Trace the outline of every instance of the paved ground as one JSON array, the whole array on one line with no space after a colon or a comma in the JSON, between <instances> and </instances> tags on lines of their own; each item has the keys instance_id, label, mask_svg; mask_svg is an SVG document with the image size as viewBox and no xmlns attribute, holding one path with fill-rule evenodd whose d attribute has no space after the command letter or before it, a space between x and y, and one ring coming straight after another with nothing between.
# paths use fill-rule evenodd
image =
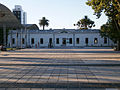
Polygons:
<instances>
[{"instance_id":1,"label":"paved ground","mask_svg":"<svg viewBox=\"0 0 120 90\"><path fill-rule=\"evenodd\" d=\"M113 51L112 49L108 48L98 48L100 49L94 48L84 48L80 49L76 48L69 49L70 48L66 49L25 49L13 51L3 52L0 53L0 90L4 90L5 88L9 88L5 90L44 90L73 90L105 90L105 88L114 88L114 90L118 90L119 87L120 89L120 52Z\"/></svg>"}]
</instances>

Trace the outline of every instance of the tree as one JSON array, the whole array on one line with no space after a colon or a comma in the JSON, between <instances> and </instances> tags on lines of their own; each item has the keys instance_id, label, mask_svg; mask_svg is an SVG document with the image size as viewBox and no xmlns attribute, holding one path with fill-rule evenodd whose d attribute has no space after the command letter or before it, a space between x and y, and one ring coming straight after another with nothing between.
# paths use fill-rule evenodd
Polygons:
<instances>
[{"instance_id":1,"label":"tree","mask_svg":"<svg viewBox=\"0 0 120 90\"><path fill-rule=\"evenodd\" d=\"M84 16L84 18L78 21L76 25L75 23L74 26L78 26L79 29L86 29L91 28L95 26L94 21L90 20L87 16Z\"/></svg>"},{"instance_id":2,"label":"tree","mask_svg":"<svg viewBox=\"0 0 120 90\"><path fill-rule=\"evenodd\" d=\"M104 11L105 15L108 16L109 19L107 23L101 27L102 31L102 34L104 30L104 33L107 33L107 36L111 37L112 39L116 39L118 43L117 44L117 50L120 50L120 36L119 38L120 32L120 0L88 0L86 4L90 6L91 6L94 11L94 15L96 15L99 19L100 17L101 16L103 11ZM107 30L108 29L107 31L106 29L105 31L105 27ZM108 30L109 30L109 34L108 31ZM110 19L110 23L109 21Z\"/></svg>"},{"instance_id":3,"label":"tree","mask_svg":"<svg viewBox=\"0 0 120 90\"><path fill-rule=\"evenodd\" d=\"M39 25L42 26L43 26L43 30L46 28L44 27L49 25L48 21L49 22L49 20L48 20L44 17L41 17L43 18L39 21Z\"/></svg>"},{"instance_id":4,"label":"tree","mask_svg":"<svg viewBox=\"0 0 120 90\"><path fill-rule=\"evenodd\" d=\"M115 42L118 40L115 38L120 38L120 33L115 29L117 29L114 22L110 17L105 25L104 23L101 27L101 33L100 31L101 35L101 36L106 37L108 37Z\"/></svg>"}]
</instances>

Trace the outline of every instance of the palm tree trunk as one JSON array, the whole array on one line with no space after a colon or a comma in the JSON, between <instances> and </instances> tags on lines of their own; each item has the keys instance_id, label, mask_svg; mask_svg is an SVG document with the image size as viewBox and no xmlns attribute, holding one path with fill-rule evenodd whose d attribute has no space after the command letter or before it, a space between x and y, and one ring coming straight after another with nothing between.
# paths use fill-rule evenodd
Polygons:
<instances>
[{"instance_id":1,"label":"palm tree trunk","mask_svg":"<svg viewBox=\"0 0 120 90\"><path fill-rule=\"evenodd\" d=\"M43 29L44 31L45 27L43 24Z\"/></svg>"},{"instance_id":2,"label":"palm tree trunk","mask_svg":"<svg viewBox=\"0 0 120 90\"><path fill-rule=\"evenodd\" d=\"M85 29L87 29L87 24L85 24Z\"/></svg>"}]
</instances>

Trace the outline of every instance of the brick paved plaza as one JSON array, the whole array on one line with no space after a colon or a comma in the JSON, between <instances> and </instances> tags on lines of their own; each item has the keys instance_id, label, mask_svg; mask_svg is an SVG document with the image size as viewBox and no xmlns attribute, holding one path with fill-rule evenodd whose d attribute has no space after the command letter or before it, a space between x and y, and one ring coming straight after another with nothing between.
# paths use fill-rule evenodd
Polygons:
<instances>
[{"instance_id":1,"label":"brick paved plaza","mask_svg":"<svg viewBox=\"0 0 120 90\"><path fill-rule=\"evenodd\" d=\"M114 51L112 50L114 49L106 48L98 48L100 49L94 48L84 48L78 49L80 48L64 49L48 49L44 48L46 49L25 49L12 51L2 52L0 54L0 90L118 90L120 87L120 52Z\"/></svg>"}]
</instances>

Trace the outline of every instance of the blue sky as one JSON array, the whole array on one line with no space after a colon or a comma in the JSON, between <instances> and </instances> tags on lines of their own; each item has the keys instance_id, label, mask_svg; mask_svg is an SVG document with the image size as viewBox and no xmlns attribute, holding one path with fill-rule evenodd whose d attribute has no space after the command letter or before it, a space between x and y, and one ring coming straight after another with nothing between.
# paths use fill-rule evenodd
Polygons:
<instances>
[{"instance_id":1,"label":"blue sky","mask_svg":"<svg viewBox=\"0 0 120 90\"><path fill-rule=\"evenodd\" d=\"M60 29L64 28L69 29L75 29L78 27L73 26L77 21L81 19L86 15L92 20L95 21L96 26L93 28L98 29L99 29L102 24L106 23L107 19L107 17L103 14L100 19L96 19L96 16L92 14L94 13L92 12L94 12L91 7L88 6L84 3L88 0L0 0L0 3L5 5L11 10L13 9L15 5L21 5L24 11L27 12L27 23L30 24L37 24L39 27L39 19L43 18L41 17L46 17L49 21L49 27L45 28L47 29L51 28L56 29ZM39 28L42 29L42 27Z\"/></svg>"}]
</instances>

